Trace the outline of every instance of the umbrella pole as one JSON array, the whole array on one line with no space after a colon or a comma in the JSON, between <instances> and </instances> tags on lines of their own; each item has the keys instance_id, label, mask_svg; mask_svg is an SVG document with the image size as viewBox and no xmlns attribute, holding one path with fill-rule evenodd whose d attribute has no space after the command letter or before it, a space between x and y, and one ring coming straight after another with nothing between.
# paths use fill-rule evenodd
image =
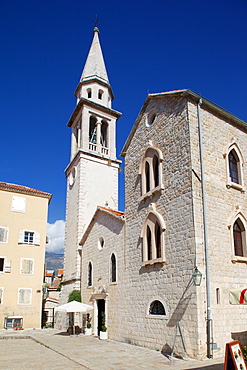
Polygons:
<instances>
[{"instance_id":1,"label":"umbrella pole","mask_svg":"<svg viewBox=\"0 0 247 370\"><path fill-rule=\"evenodd\" d=\"M75 329L74 316L74 311L73 313L73 330L74 328L73 332L74 330L74 336L75 334Z\"/></svg>"}]
</instances>

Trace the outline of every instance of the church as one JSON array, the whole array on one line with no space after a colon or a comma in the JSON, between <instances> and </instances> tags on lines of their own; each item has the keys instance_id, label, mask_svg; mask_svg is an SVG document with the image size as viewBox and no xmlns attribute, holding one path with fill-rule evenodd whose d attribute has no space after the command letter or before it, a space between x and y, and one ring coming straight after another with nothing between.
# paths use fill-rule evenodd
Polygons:
<instances>
[{"instance_id":1,"label":"church","mask_svg":"<svg viewBox=\"0 0 247 370\"><path fill-rule=\"evenodd\" d=\"M120 154L124 158L125 180L125 212L118 211L118 174L121 162L116 156L116 122L122 114L112 108L113 93L109 81L99 39L99 31L96 26L91 46L76 92L77 104L68 122L71 132L71 153L70 162L66 169L67 185L65 247L65 271L61 303L66 303L70 291L81 290L82 302L93 306L92 320L93 334L99 336L104 316L108 338L159 350L164 353L201 358L223 355L226 342L239 339L242 345L247 345L245 324L247 319L247 310L245 299L238 303L238 296L247 286L247 201L245 185L247 181L247 123L191 90L187 89L157 93L148 95ZM236 297L234 302L230 297L233 291Z\"/></svg>"}]
</instances>

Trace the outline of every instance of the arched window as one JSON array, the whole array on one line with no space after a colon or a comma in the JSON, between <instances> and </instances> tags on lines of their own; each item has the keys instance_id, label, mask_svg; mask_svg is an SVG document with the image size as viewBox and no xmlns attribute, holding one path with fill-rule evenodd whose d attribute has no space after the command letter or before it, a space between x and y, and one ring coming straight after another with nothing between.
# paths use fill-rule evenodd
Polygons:
<instances>
[{"instance_id":1,"label":"arched window","mask_svg":"<svg viewBox=\"0 0 247 370\"><path fill-rule=\"evenodd\" d=\"M148 260L152 260L152 236L151 231L149 226L147 224L147 236L146 234L147 242Z\"/></svg>"},{"instance_id":2,"label":"arched window","mask_svg":"<svg viewBox=\"0 0 247 370\"><path fill-rule=\"evenodd\" d=\"M234 251L236 256L241 256L241 257L245 256L244 250L245 238L245 229L243 224L239 217L235 222L233 226L233 233L234 247Z\"/></svg>"},{"instance_id":3,"label":"arched window","mask_svg":"<svg viewBox=\"0 0 247 370\"><path fill-rule=\"evenodd\" d=\"M87 89L87 96L89 100L92 96L92 91L89 87L89 89Z\"/></svg>"},{"instance_id":4,"label":"arched window","mask_svg":"<svg viewBox=\"0 0 247 370\"><path fill-rule=\"evenodd\" d=\"M151 194L164 188L162 182L162 170L161 163L163 159L162 154L160 150L155 148L149 147L146 151L141 163L139 173L141 176L141 192L143 197L151 196Z\"/></svg>"},{"instance_id":5,"label":"arched window","mask_svg":"<svg viewBox=\"0 0 247 370\"><path fill-rule=\"evenodd\" d=\"M229 165L229 172L230 180L233 182L238 184L239 182L239 159L237 154L235 150L233 148L228 155Z\"/></svg>"},{"instance_id":6,"label":"arched window","mask_svg":"<svg viewBox=\"0 0 247 370\"><path fill-rule=\"evenodd\" d=\"M165 316L166 314L165 308L163 304L158 300L154 300L150 305L149 310L149 314L152 315L160 315Z\"/></svg>"},{"instance_id":7,"label":"arched window","mask_svg":"<svg viewBox=\"0 0 247 370\"><path fill-rule=\"evenodd\" d=\"M158 155L154 155L153 159L153 163L154 179L154 185L156 188L159 184L159 160L157 156Z\"/></svg>"},{"instance_id":8,"label":"arched window","mask_svg":"<svg viewBox=\"0 0 247 370\"><path fill-rule=\"evenodd\" d=\"M149 192L150 190L150 166L149 162L146 161L145 164L145 178L146 182L145 180L146 183L145 192Z\"/></svg>"},{"instance_id":9,"label":"arched window","mask_svg":"<svg viewBox=\"0 0 247 370\"><path fill-rule=\"evenodd\" d=\"M111 256L111 282L116 282L116 258L114 252Z\"/></svg>"},{"instance_id":10,"label":"arched window","mask_svg":"<svg viewBox=\"0 0 247 370\"><path fill-rule=\"evenodd\" d=\"M157 263L164 262L165 260L164 243L164 239L165 223L161 215L160 216L157 212L151 211L146 219L142 228L141 236L143 240L143 259L142 264L144 265Z\"/></svg>"},{"instance_id":11,"label":"arched window","mask_svg":"<svg viewBox=\"0 0 247 370\"><path fill-rule=\"evenodd\" d=\"M91 116L90 118L89 125L89 142L96 144L97 138L97 121L95 117Z\"/></svg>"},{"instance_id":12,"label":"arched window","mask_svg":"<svg viewBox=\"0 0 247 370\"><path fill-rule=\"evenodd\" d=\"M89 262L88 267L88 286L92 286L92 264L93 263Z\"/></svg>"},{"instance_id":13,"label":"arched window","mask_svg":"<svg viewBox=\"0 0 247 370\"><path fill-rule=\"evenodd\" d=\"M161 230L160 226L158 222L156 222L155 227L155 240L156 254L157 258L160 258L161 256Z\"/></svg>"},{"instance_id":14,"label":"arched window","mask_svg":"<svg viewBox=\"0 0 247 370\"><path fill-rule=\"evenodd\" d=\"M101 126L101 145L104 147L108 147L108 123L104 121L102 121Z\"/></svg>"},{"instance_id":15,"label":"arched window","mask_svg":"<svg viewBox=\"0 0 247 370\"><path fill-rule=\"evenodd\" d=\"M224 155L226 159L227 177L227 184L226 184L228 188L234 188L240 190L242 190L244 185L243 180L243 157L238 145L235 142L229 146L226 150Z\"/></svg>"}]
</instances>

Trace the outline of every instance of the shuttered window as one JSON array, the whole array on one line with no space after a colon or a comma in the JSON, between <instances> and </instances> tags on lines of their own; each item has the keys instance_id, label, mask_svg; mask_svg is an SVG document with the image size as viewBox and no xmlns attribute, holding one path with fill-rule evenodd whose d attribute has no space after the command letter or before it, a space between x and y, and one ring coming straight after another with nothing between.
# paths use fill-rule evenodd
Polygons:
<instances>
[{"instance_id":1,"label":"shuttered window","mask_svg":"<svg viewBox=\"0 0 247 370\"><path fill-rule=\"evenodd\" d=\"M18 293L18 304L31 304L32 293L32 289L30 288L19 288Z\"/></svg>"},{"instance_id":2,"label":"shuttered window","mask_svg":"<svg viewBox=\"0 0 247 370\"><path fill-rule=\"evenodd\" d=\"M25 258L21 259L21 266L20 273L23 274L33 275L34 271L34 260L32 259L23 259Z\"/></svg>"},{"instance_id":3,"label":"shuttered window","mask_svg":"<svg viewBox=\"0 0 247 370\"><path fill-rule=\"evenodd\" d=\"M3 298L4 288L2 287L0 287L0 305L3 304Z\"/></svg>"},{"instance_id":4,"label":"shuttered window","mask_svg":"<svg viewBox=\"0 0 247 370\"><path fill-rule=\"evenodd\" d=\"M25 213L26 207L26 198L24 197L17 196L13 196L12 199L12 211L15 212Z\"/></svg>"},{"instance_id":5,"label":"shuttered window","mask_svg":"<svg viewBox=\"0 0 247 370\"><path fill-rule=\"evenodd\" d=\"M4 227L0 227L0 243L7 243L8 239L8 228Z\"/></svg>"},{"instance_id":6,"label":"shuttered window","mask_svg":"<svg viewBox=\"0 0 247 370\"><path fill-rule=\"evenodd\" d=\"M19 231L18 242L20 244L36 245L40 245L40 233L35 231L21 230Z\"/></svg>"}]
</instances>

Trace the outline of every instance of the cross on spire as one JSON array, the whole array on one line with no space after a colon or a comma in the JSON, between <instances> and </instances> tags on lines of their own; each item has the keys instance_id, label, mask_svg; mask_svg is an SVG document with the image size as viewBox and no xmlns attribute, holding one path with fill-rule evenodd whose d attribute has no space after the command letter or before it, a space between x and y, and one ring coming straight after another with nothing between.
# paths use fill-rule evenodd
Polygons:
<instances>
[{"instance_id":1,"label":"cross on spire","mask_svg":"<svg viewBox=\"0 0 247 370\"><path fill-rule=\"evenodd\" d=\"M91 21L95 22L94 27L96 27L101 24L98 22L99 20L97 16L96 14L96 19Z\"/></svg>"}]
</instances>

